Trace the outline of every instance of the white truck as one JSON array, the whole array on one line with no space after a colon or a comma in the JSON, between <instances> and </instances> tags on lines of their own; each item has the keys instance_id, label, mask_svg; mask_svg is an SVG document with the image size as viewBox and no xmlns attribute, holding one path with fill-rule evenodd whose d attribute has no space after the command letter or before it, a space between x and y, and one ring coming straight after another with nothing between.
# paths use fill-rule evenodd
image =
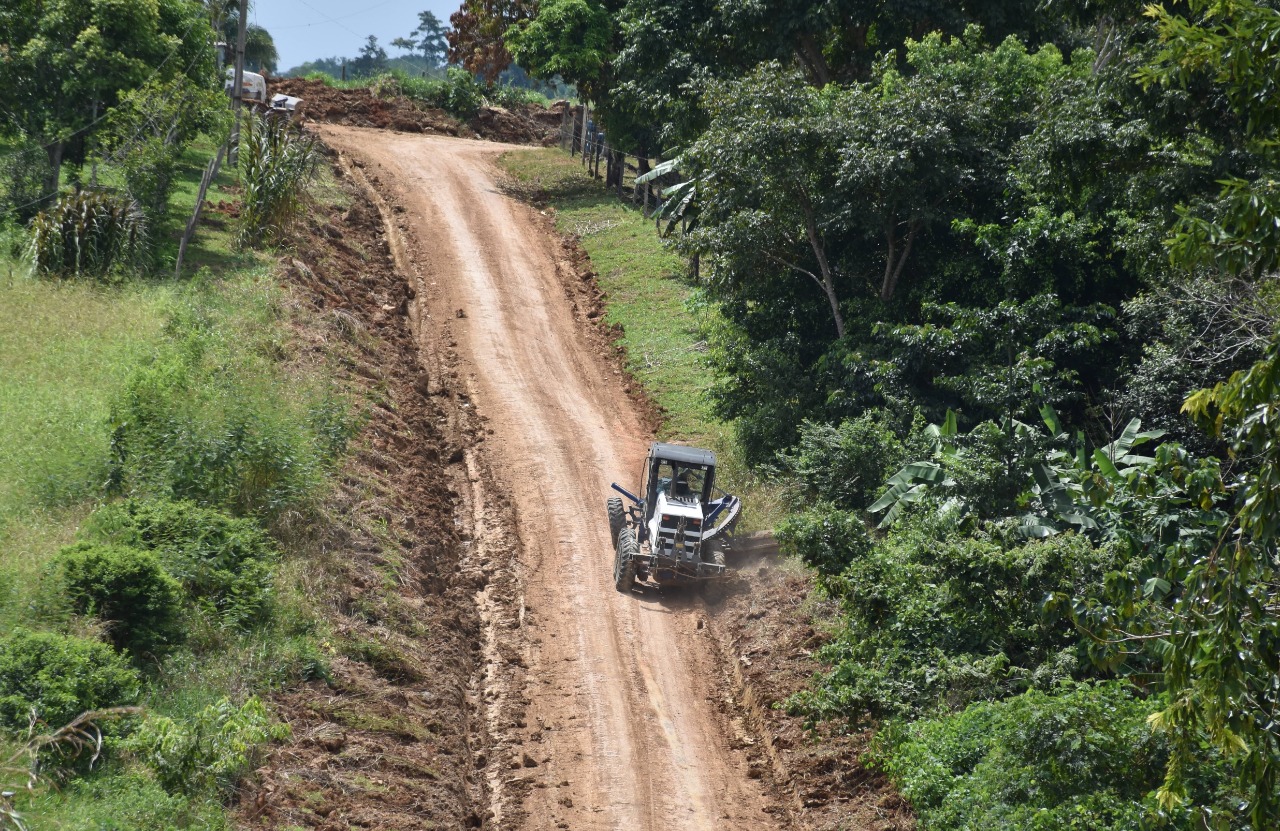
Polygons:
<instances>
[{"instance_id":1,"label":"white truck","mask_svg":"<svg viewBox=\"0 0 1280 831\"><path fill-rule=\"evenodd\" d=\"M276 112L293 113L302 102L302 99L282 94L277 94L268 98L267 84L265 76L247 70L242 72L242 99L248 106L271 110ZM234 67L227 69L224 90L231 96L234 86Z\"/></svg>"}]
</instances>

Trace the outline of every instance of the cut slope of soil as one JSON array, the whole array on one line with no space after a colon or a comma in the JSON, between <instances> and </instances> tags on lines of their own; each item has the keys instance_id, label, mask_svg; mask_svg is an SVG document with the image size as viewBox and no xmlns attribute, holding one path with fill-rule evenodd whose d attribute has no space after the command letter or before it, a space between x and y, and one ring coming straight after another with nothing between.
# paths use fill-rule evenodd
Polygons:
<instances>
[{"instance_id":1,"label":"cut slope of soil","mask_svg":"<svg viewBox=\"0 0 1280 831\"><path fill-rule=\"evenodd\" d=\"M815 831L909 831L915 827L914 815L886 777L868 769L860 762L872 732L845 733L839 725L820 725L815 732L806 731L802 717L789 715L782 705L789 696L804 689L812 675L821 668L812 653L829 638L825 631L838 611L816 591L811 574L796 563L785 560L768 534L739 540L730 555L738 578L720 602L710 604L709 619L726 665L731 667L751 731L763 739L759 764L768 765L781 785L790 792L800 826Z\"/></svg>"},{"instance_id":2,"label":"cut slope of soil","mask_svg":"<svg viewBox=\"0 0 1280 831\"><path fill-rule=\"evenodd\" d=\"M473 758L487 743L484 724L475 722L481 628L472 594L485 580L482 564L469 557L457 488L466 477L461 451L474 429L451 412L447 378L429 382L408 323L410 289L393 265L379 214L358 191L349 188L350 210L315 213L296 239L298 255L282 258L281 273L294 300L310 312L297 338L306 346L297 360L345 365L343 382L369 397L368 420L313 541L310 587L335 635L328 647L329 677L276 696L276 709L292 729L292 738L274 751L239 804L237 824L251 828L350 828L404 829L482 827L488 795Z\"/></svg>"}]
</instances>

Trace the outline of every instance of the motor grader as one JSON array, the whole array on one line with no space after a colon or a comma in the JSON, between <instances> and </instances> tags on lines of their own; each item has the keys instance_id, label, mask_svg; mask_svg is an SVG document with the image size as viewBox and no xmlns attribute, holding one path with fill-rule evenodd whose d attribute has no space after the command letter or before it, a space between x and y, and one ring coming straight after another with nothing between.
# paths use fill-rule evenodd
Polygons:
<instances>
[{"instance_id":1,"label":"motor grader","mask_svg":"<svg viewBox=\"0 0 1280 831\"><path fill-rule=\"evenodd\" d=\"M615 586L619 592L629 592L637 582L650 581L662 585L698 583L727 576L722 543L733 531L741 509L741 500L715 487L715 454L709 450L664 443L652 443L642 474L639 497L614 482L611 487L623 496L607 498L606 507L615 558Z\"/></svg>"}]
</instances>

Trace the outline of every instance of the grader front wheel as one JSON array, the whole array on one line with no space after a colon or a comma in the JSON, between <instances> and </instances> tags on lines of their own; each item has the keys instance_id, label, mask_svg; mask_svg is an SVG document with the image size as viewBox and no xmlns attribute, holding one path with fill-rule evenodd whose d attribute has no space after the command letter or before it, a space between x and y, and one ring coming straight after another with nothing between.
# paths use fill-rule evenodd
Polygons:
<instances>
[{"instance_id":1,"label":"grader front wheel","mask_svg":"<svg viewBox=\"0 0 1280 831\"><path fill-rule=\"evenodd\" d=\"M615 497L607 498L606 506L611 536L611 542L616 548L618 541L619 533L625 527L626 521L624 506L621 498Z\"/></svg>"},{"instance_id":2,"label":"grader front wheel","mask_svg":"<svg viewBox=\"0 0 1280 831\"><path fill-rule=\"evenodd\" d=\"M615 562L615 587L619 592L628 593L635 581L636 567L636 559L639 553L639 548L632 530L628 528L624 528L618 533Z\"/></svg>"}]
</instances>

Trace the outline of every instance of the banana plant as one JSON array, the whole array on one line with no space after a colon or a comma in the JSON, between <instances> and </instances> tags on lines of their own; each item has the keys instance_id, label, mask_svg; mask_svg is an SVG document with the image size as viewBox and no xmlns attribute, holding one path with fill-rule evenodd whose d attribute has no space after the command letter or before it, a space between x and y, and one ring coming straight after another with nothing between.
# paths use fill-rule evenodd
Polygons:
<instances>
[{"instance_id":1,"label":"banana plant","mask_svg":"<svg viewBox=\"0 0 1280 831\"><path fill-rule=\"evenodd\" d=\"M1126 481L1132 470L1149 467L1155 459L1135 452L1136 448L1163 436L1163 431L1142 431L1139 418L1129 422L1114 441L1090 451L1083 433L1077 432L1074 438L1062 427L1060 418L1051 405L1045 404L1039 409L1050 441L1058 446L1040 459L1022 460L1012 473L1026 477L1027 491L1022 501L1033 509L1018 517L1018 532L1029 538L1046 538L1070 529L1085 533L1101 528L1099 512L1114 489ZM925 430L933 445L931 459L906 464L886 482L887 489L867 510L872 513L886 512L878 527L890 527L910 505L919 502L937 488L954 488L956 483L947 468L966 454L959 443L955 412L949 411L943 423L930 425ZM1039 428L1011 419L1005 427L1025 439L1041 435Z\"/></svg>"},{"instance_id":2,"label":"banana plant","mask_svg":"<svg viewBox=\"0 0 1280 831\"><path fill-rule=\"evenodd\" d=\"M932 460L908 463L887 481L888 489L867 510L873 514L888 509L888 511L877 527L885 528L891 525L908 506L921 500L931 486L954 487L955 481L948 476L941 462L945 458L955 455L960 451L952 441L958 433L956 414L949 409L942 425L931 424L924 429L933 446Z\"/></svg>"},{"instance_id":3,"label":"banana plant","mask_svg":"<svg viewBox=\"0 0 1280 831\"><path fill-rule=\"evenodd\" d=\"M696 200L698 179L694 178L663 188L660 193L662 200L658 207L656 214L658 218L668 220L663 235L668 237L683 220L689 220L688 230L696 226L698 210ZM652 170L636 178L636 184L646 184L677 171L680 161L678 157L658 163Z\"/></svg>"}]
</instances>

